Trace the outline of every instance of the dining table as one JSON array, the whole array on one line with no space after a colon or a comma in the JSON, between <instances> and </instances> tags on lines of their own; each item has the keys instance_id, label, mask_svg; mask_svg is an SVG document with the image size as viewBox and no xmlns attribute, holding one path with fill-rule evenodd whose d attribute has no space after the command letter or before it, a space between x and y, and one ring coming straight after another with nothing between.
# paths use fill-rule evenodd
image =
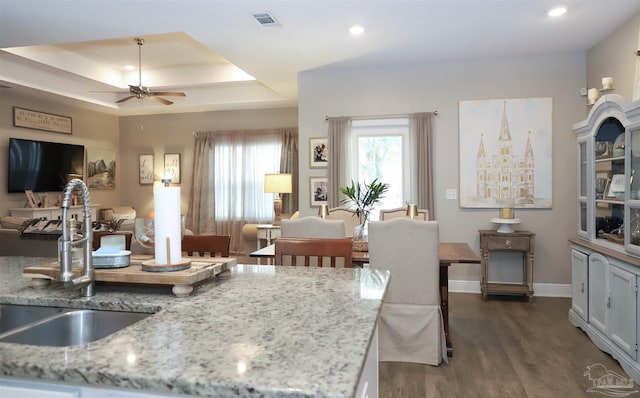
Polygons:
<instances>
[{"instance_id":1,"label":"dining table","mask_svg":"<svg viewBox=\"0 0 640 398\"><path fill-rule=\"evenodd\" d=\"M480 258L471 248L466 242L439 242L439 261L440 265L439 280L439 284L441 300L441 310L443 318L447 350L447 354L449 357L453 356L453 346L450 333L449 318L448 274L448 269L452 264L467 263L480 263ZM250 257L273 259L275 256L275 244L272 244L250 253ZM369 263L369 255L368 251L352 251L352 265L362 267Z\"/></svg>"}]
</instances>

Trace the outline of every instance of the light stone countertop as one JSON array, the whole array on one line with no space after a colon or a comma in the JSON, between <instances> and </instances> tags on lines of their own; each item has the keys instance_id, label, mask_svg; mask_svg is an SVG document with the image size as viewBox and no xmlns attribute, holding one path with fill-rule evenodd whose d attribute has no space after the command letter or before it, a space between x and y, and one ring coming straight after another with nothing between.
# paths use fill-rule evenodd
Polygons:
<instances>
[{"instance_id":1,"label":"light stone countertop","mask_svg":"<svg viewBox=\"0 0 640 398\"><path fill-rule=\"evenodd\" d=\"M22 275L23 267L51 262L51 259L20 257L0 257L0 303L24 304L148 312L155 314L105 338L83 346L47 347L7 343L0 343L0 375L112 388L150 392L223 397L352 397L355 392L389 278L389 272L370 269L340 269L238 265L211 281L198 286L189 298L177 298L171 294L170 287L151 287L144 285L98 284L95 296L90 299L76 298L57 283L44 290L34 290Z\"/></svg>"}]
</instances>

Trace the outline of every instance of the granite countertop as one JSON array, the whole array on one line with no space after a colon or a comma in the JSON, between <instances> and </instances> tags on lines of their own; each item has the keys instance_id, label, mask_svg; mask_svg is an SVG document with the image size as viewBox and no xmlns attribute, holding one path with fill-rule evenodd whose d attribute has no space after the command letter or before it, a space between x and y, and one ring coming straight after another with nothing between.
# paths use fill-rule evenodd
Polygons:
<instances>
[{"instance_id":1,"label":"granite countertop","mask_svg":"<svg viewBox=\"0 0 640 398\"><path fill-rule=\"evenodd\" d=\"M370 269L344 269L243 265L238 265L209 282L199 285L191 296L184 298L173 297L169 287L151 287L144 285L98 284L95 296L87 300L65 290L57 282L44 290L33 289L22 275L23 267L47 263L52 259L21 257L0 257L0 303L24 304L146 312L155 314L105 338L83 346L47 347L0 343L0 374L46 381L59 381L96 387L133 389L149 392L229 397L351 397L355 392L389 278L389 272Z\"/></svg>"}]
</instances>

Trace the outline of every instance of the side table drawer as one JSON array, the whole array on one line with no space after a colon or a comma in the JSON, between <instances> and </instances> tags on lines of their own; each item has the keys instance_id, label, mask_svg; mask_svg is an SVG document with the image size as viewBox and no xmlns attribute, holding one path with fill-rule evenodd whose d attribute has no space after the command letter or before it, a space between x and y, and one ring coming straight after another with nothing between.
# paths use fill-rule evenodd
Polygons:
<instances>
[{"instance_id":1,"label":"side table drawer","mask_svg":"<svg viewBox=\"0 0 640 398\"><path fill-rule=\"evenodd\" d=\"M488 250L502 250L509 251L507 250L520 251L529 251L529 237L498 237L492 236L488 238Z\"/></svg>"}]
</instances>

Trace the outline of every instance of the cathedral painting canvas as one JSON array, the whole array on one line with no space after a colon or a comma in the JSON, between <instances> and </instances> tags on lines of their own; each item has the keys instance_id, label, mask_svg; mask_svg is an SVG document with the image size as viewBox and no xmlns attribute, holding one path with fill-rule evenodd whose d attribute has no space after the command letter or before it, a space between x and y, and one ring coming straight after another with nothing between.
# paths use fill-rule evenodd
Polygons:
<instances>
[{"instance_id":1,"label":"cathedral painting canvas","mask_svg":"<svg viewBox=\"0 0 640 398\"><path fill-rule=\"evenodd\" d=\"M528 208L552 208L552 98L530 98L525 99L473 100L459 102L460 195L460 206L464 208L496 208L505 207Z\"/></svg>"}]
</instances>

